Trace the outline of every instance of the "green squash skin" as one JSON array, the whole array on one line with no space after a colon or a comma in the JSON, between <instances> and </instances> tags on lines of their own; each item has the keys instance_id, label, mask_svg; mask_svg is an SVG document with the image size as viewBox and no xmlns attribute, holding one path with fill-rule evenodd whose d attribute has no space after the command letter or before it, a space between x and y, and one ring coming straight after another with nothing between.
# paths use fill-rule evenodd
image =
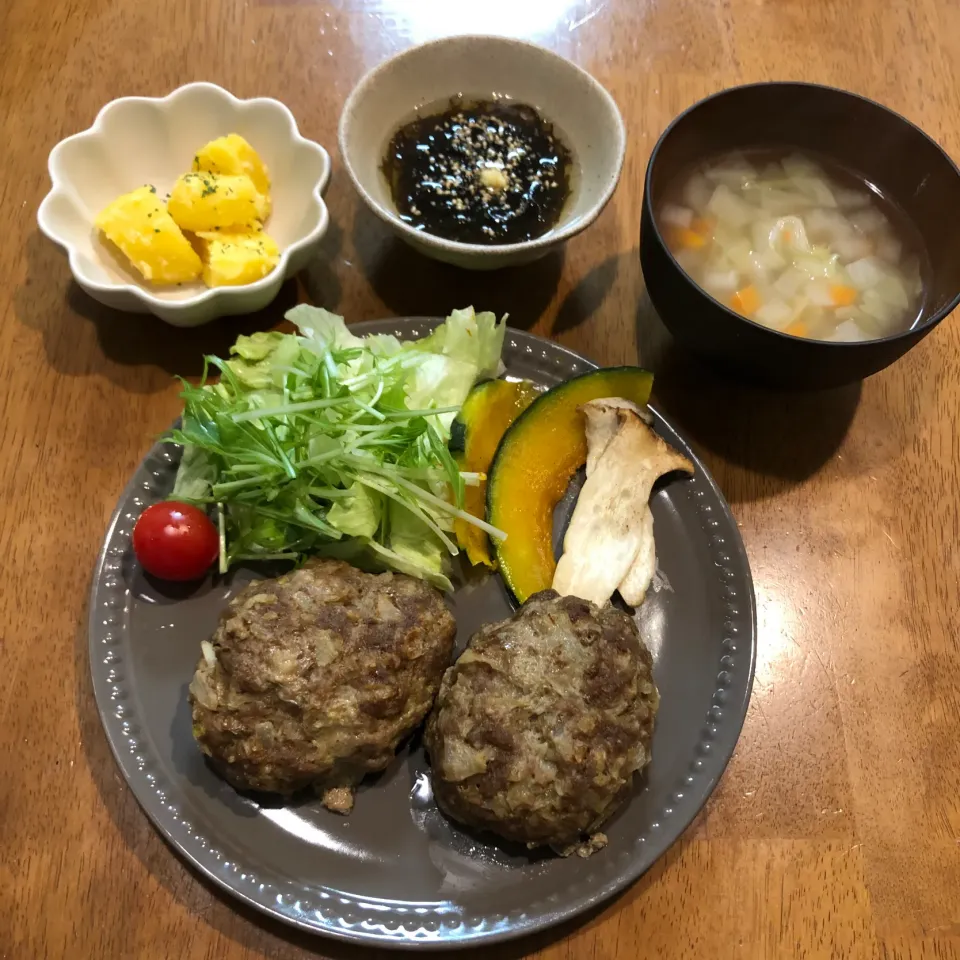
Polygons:
<instances>
[{"instance_id":1,"label":"green squash skin","mask_svg":"<svg viewBox=\"0 0 960 960\"><path fill-rule=\"evenodd\" d=\"M465 452L468 433L475 423L475 418L483 415L488 392L492 390L501 389L496 385L508 382L496 379L491 379L479 382L473 386L451 425L451 436L448 445L450 452L456 456Z\"/></svg>"},{"instance_id":2,"label":"green squash skin","mask_svg":"<svg viewBox=\"0 0 960 960\"><path fill-rule=\"evenodd\" d=\"M509 457L515 446L522 452L524 438L528 430L535 430L540 417L559 403L563 403L571 385L579 385L589 379L596 379L598 388L595 398L622 396L642 406L648 401L654 378L652 373L636 366L618 366L588 371L555 386L541 395L515 420L502 437L488 473L486 500L486 520L498 527L496 507L499 496L509 496ZM498 541L493 541L500 572L507 586L518 600L524 600L515 589L516 580ZM623 377L628 378L631 389L625 391ZM517 496L529 495L528 491L516 491Z\"/></svg>"}]
</instances>

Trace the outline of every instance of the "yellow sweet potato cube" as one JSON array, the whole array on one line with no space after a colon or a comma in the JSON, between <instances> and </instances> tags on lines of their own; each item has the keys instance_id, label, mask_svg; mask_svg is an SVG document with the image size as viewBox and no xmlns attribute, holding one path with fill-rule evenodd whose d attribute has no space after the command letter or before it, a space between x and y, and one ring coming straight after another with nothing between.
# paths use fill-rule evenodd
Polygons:
<instances>
[{"instance_id":1,"label":"yellow sweet potato cube","mask_svg":"<svg viewBox=\"0 0 960 960\"><path fill-rule=\"evenodd\" d=\"M247 175L252 180L257 191L266 198L267 212L269 212L271 182L268 169L252 146L240 135L233 133L226 136L215 139L200 149L194 157L192 169L196 172L206 172L224 175Z\"/></svg>"},{"instance_id":2,"label":"yellow sweet potato cube","mask_svg":"<svg viewBox=\"0 0 960 960\"><path fill-rule=\"evenodd\" d=\"M167 209L174 220L182 229L194 232L210 231L216 228L225 229L264 220L266 213L265 197L257 191L250 177L243 175L224 175L192 172L185 174L176 181L167 204Z\"/></svg>"},{"instance_id":3,"label":"yellow sweet potato cube","mask_svg":"<svg viewBox=\"0 0 960 960\"><path fill-rule=\"evenodd\" d=\"M146 280L161 284L181 283L197 279L201 275L202 264L199 256L170 215L152 186L145 186L119 197L102 210L95 220L95 225L130 261Z\"/></svg>"},{"instance_id":4,"label":"yellow sweet potato cube","mask_svg":"<svg viewBox=\"0 0 960 960\"><path fill-rule=\"evenodd\" d=\"M197 233L202 247L204 282L211 287L248 284L256 281L267 275L276 267L279 260L279 250L275 241L260 229L233 232L225 231Z\"/></svg>"}]
</instances>

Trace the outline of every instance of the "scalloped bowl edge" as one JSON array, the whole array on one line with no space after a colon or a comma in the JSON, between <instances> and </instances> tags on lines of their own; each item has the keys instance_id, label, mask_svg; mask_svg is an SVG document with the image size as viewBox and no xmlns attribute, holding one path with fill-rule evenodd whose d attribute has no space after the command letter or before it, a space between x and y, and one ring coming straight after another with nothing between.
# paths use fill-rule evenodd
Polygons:
<instances>
[{"instance_id":1,"label":"scalloped bowl edge","mask_svg":"<svg viewBox=\"0 0 960 960\"><path fill-rule=\"evenodd\" d=\"M66 251L74 279L93 298L109 307L135 313L152 313L172 325L186 327L197 326L221 316L249 313L263 308L275 298L283 282L306 265L329 226L329 215L323 196L331 175L331 159L325 147L301 135L294 115L286 105L272 98L241 99L213 83L197 82L181 86L164 97L125 97L116 99L103 106L89 128L65 138L54 147L48 158L48 170L52 186L38 207L37 220L40 231ZM318 171L310 190L311 207L317 215L308 232L283 247L277 267L263 278L250 284L210 288L176 301L166 299L133 282L104 282L89 276L82 262L83 256L80 246L66 234L56 209L58 202L65 201L75 207L85 207L65 168L72 148L81 143L102 140L105 126L114 112L138 105L158 107L169 114L184 97L199 95L223 107L235 117L245 110L265 108L284 118L290 149L308 152L317 159Z\"/></svg>"}]
</instances>

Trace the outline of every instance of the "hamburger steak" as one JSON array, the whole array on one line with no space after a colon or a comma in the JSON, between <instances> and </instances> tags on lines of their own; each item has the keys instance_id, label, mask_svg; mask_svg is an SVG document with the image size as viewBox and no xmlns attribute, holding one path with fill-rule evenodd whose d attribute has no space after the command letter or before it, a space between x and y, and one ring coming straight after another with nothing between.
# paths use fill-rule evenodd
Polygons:
<instances>
[{"instance_id":1,"label":"hamburger steak","mask_svg":"<svg viewBox=\"0 0 960 960\"><path fill-rule=\"evenodd\" d=\"M194 737L225 778L237 788L290 794L308 786L316 788L329 808L346 814L353 806L353 787L367 774L385 769L402 741L420 724L433 703L443 672L452 658L456 627L439 591L427 583L402 574L367 574L341 561L319 559L275 580L250 583L230 601L211 640L205 643L190 689Z\"/></svg>"},{"instance_id":2,"label":"hamburger steak","mask_svg":"<svg viewBox=\"0 0 960 960\"><path fill-rule=\"evenodd\" d=\"M441 810L457 821L535 847L547 844L560 853L588 856L607 842L597 830L630 795L633 775L647 764L659 698L652 676L652 659L633 620L622 611L546 590L531 597L510 620L481 627L456 663L447 670L426 729L425 742L432 764L434 795Z\"/></svg>"}]
</instances>

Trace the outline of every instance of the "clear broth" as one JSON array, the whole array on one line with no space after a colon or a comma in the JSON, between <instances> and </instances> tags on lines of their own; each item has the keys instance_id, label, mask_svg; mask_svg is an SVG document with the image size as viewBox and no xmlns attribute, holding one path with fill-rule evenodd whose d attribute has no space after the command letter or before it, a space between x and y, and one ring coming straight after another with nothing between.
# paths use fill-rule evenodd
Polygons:
<instances>
[{"instance_id":1,"label":"clear broth","mask_svg":"<svg viewBox=\"0 0 960 960\"><path fill-rule=\"evenodd\" d=\"M922 316L930 266L918 233L904 213L866 179L825 158L801 150L773 148L727 153L689 170L674 180L656 214L658 227L674 257L691 279L706 292L743 316L784 333L815 339L852 341L883 338L913 327Z\"/></svg>"}]
</instances>

